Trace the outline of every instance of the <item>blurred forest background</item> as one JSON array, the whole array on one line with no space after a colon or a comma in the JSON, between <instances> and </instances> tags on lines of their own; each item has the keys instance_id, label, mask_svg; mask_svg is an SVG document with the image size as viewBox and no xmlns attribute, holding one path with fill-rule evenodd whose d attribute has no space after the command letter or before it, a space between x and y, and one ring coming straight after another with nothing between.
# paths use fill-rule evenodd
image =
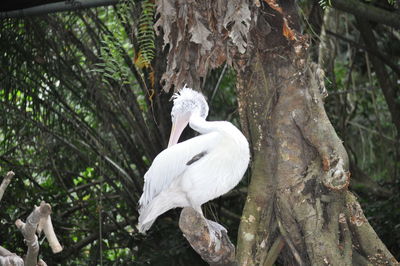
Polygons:
<instances>
[{"instance_id":1,"label":"blurred forest background","mask_svg":"<svg viewBox=\"0 0 400 266\"><path fill-rule=\"evenodd\" d=\"M121 1L118 5L32 17L0 20L0 176L11 170L16 173L1 202L0 221L0 245L20 255L26 253L23 237L13 224L17 218L26 219L33 207L43 200L51 204L53 211L52 218L56 233L65 250L53 256L46 241L42 241L40 255L50 265L120 265L129 263L159 265L203 265L202 259L190 248L177 225L180 210L171 211L159 218L147 235L140 235L135 228L137 221L137 201L142 192L143 176L155 156L166 146L170 127L171 94L165 94L159 81L165 69L166 51L162 49L162 36L156 36L153 30L155 7L152 0L138 1ZM374 21L366 27L356 21L353 15L330 6L330 1L302 0L299 5L304 31L310 35L311 60L321 63L326 73L325 81L329 96L326 101L327 112L337 132L343 141L351 161L351 190L357 194L369 221L392 253L400 259L400 93L400 30ZM201 90L208 98L210 106L210 120L228 120L239 126L235 94L235 74L228 65L210 73L203 82ZM205 215L227 227L231 240L235 240L246 193L247 174L238 187L222 197L206 204ZM368 5L400 15L399 1L371 0ZM185 138L193 136L193 132L186 130Z\"/></svg>"}]
</instances>

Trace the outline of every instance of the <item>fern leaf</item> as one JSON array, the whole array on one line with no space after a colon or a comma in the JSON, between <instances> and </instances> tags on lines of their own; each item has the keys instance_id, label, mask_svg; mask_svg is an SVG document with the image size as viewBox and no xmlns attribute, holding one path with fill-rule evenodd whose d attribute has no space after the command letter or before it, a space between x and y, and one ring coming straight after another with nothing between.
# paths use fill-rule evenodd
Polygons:
<instances>
[{"instance_id":1,"label":"fern leaf","mask_svg":"<svg viewBox=\"0 0 400 266\"><path fill-rule=\"evenodd\" d=\"M155 55L154 51L155 47L154 40L155 42L155 35L153 27L154 23L155 9L155 5L153 0L144 0L141 5L142 9L141 15L139 21L138 30L138 34L139 52L137 55L135 62L139 68L148 67L151 65L151 62Z\"/></svg>"}]
</instances>

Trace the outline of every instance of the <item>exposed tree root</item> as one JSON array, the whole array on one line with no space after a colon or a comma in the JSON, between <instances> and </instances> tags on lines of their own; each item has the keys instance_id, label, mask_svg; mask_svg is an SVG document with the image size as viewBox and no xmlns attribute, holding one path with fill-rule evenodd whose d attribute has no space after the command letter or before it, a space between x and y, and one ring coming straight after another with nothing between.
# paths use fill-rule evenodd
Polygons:
<instances>
[{"instance_id":1,"label":"exposed tree root","mask_svg":"<svg viewBox=\"0 0 400 266\"><path fill-rule=\"evenodd\" d=\"M374 265L398 265L398 262L382 242L365 217L361 208L355 196L350 192L346 192L346 203L348 208L347 212L349 221L349 225L352 232L354 238L356 238L358 244L355 248L359 256L362 256Z\"/></svg>"}]
</instances>

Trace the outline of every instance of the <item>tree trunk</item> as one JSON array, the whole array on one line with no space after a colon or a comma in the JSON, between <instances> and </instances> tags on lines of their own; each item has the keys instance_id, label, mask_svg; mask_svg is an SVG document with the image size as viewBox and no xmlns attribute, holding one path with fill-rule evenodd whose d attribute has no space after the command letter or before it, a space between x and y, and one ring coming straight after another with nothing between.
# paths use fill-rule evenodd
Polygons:
<instances>
[{"instance_id":1,"label":"tree trunk","mask_svg":"<svg viewBox=\"0 0 400 266\"><path fill-rule=\"evenodd\" d=\"M354 196L347 189L350 177L347 154L324 110L323 99L327 94L323 85L323 73L318 67L307 60L308 39L299 32L299 19L294 1L284 1L266 0L262 2L238 0L231 1L221 0L208 2L160 0L158 4L159 20L156 25L163 28L165 44L170 44L167 69L165 77L167 91L172 86L179 88L185 83L196 88L209 69L219 66L226 60L233 65L237 73L237 91L242 127L252 146L251 180L239 230L236 258L239 265L271 265L280 253L281 262L290 265L338 265L393 264L397 262L371 228Z\"/></svg>"},{"instance_id":2,"label":"tree trunk","mask_svg":"<svg viewBox=\"0 0 400 266\"><path fill-rule=\"evenodd\" d=\"M285 255L281 257L285 264L314 265L365 265L365 263L393 265L397 262L371 228L354 196L347 189L350 177L347 154L324 110L323 101L326 92L323 83L322 70L307 61L307 43L305 36L299 35L297 14L293 2L280 6L273 1L265 1L270 3L264 12L257 10L259 22L263 18L267 23L258 23L256 29L252 30L250 39L255 42L253 54L246 57L248 63L244 69L240 64L235 64L238 75L237 88L242 125L246 128L254 150L251 181L240 227L237 251L237 258L240 265L263 265L271 247L277 237L282 236L286 244L284 250ZM268 30L270 34L263 36Z\"/></svg>"}]
</instances>

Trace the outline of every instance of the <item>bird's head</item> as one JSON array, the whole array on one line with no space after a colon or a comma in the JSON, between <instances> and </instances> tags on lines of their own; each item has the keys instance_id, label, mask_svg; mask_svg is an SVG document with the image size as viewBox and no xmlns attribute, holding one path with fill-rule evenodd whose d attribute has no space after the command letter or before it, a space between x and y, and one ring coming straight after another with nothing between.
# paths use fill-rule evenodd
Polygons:
<instances>
[{"instance_id":1,"label":"bird's head","mask_svg":"<svg viewBox=\"0 0 400 266\"><path fill-rule=\"evenodd\" d=\"M171 112L172 128L168 146L169 147L177 143L181 134L186 126L188 125L191 116L195 115L200 117L204 119L207 117L209 109L204 95L190 88L185 85L183 88L173 95L173 107Z\"/></svg>"}]
</instances>

